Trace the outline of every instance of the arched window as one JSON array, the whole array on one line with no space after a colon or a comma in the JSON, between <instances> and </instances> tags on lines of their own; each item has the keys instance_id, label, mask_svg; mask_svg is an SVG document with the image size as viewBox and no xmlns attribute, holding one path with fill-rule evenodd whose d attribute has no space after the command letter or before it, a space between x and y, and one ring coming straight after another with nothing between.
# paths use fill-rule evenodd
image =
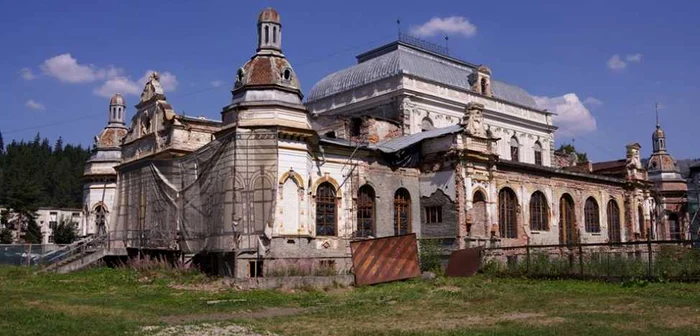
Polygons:
<instances>
[{"instance_id":1,"label":"arched window","mask_svg":"<svg viewBox=\"0 0 700 336\"><path fill-rule=\"evenodd\" d=\"M358 190L357 207L357 228L356 237L366 237L374 235L375 219L375 193L372 187L368 185L364 185Z\"/></svg>"},{"instance_id":2,"label":"arched window","mask_svg":"<svg viewBox=\"0 0 700 336\"><path fill-rule=\"evenodd\" d=\"M517 238L517 209L518 205L517 198L512 189L508 188L503 188L499 193L499 231L501 238Z\"/></svg>"},{"instance_id":3,"label":"arched window","mask_svg":"<svg viewBox=\"0 0 700 336\"><path fill-rule=\"evenodd\" d=\"M511 160L514 161L519 161L519 143L516 137L514 135L510 140L510 148Z\"/></svg>"},{"instance_id":4,"label":"arched window","mask_svg":"<svg viewBox=\"0 0 700 336\"><path fill-rule=\"evenodd\" d=\"M426 117L422 119L421 126L421 130L424 131L429 131L435 128L431 119L427 117Z\"/></svg>"},{"instance_id":5,"label":"arched window","mask_svg":"<svg viewBox=\"0 0 700 336\"><path fill-rule=\"evenodd\" d=\"M563 194L560 200L559 231L560 229L560 244L571 244L576 242L578 238L578 231L575 218L575 208L573 198L568 194Z\"/></svg>"},{"instance_id":6,"label":"arched window","mask_svg":"<svg viewBox=\"0 0 700 336\"><path fill-rule=\"evenodd\" d=\"M486 236L488 230L487 227L487 211L486 198L483 192L477 189L473 196L472 219L472 224L467 226L468 236Z\"/></svg>"},{"instance_id":7,"label":"arched window","mask_svg":"<svg viewBox=\"0 0 700 336\"><path fill-rule=\"evenodd\" d=\"M609 234L609 238L610 242L621 242L621 236L620 215L620 211L616 201L610 200L607 206L607 221Z\"/></svg>"},{"instance_id":8,"label":"arched window","mask_svg":"<svg viewBox=\"0 0 700 336\"><path fill-rule=\"evenodd\" d=\"M264 31L265 29L265 44L268 44L269 42L269 26L265 26Z\"/></svg>"},{"instance_id":9,"label":"arched window","mask_svg":"<svg viewBox=\"0 0 700 336\"><path fill-rule=\"evenodd\" d=\"M408 234L411 230L411 198L409 192L405 188L401 188L396 191L394 198L394 235Z\"/></svg>"},{"instance_id":10,"label":"arched window","mask_svg":"<svg viewBox=\"0 0 700 336\"><path fill-rule=\"evenodd\" d=\"M542 158L542 147L539 141L536 141L534 145L534 163L537 165L543 165Z\"/></svg>"},{"instance_id":11,"label":"arched window","mask_svg":"<svg viewBox=\"0 0 700 336\"><path fill-rule=\"evenodd\" d=\"M277 43L277 27L273 27L273 43Z\"/></svg>"},{"instance_id":12,"label":"arched window","mask_svg":"<svg viewBox=\"0 0 700 336\"><path fill-rule=\"evenodd\" d=\"M548 231L549 229L548 221L549 211L546 196L541 192L537 191L532 194L530 201L530 226L531 230L542 231Z\"/></svg>"},{"instance_id":13,"label":"arched window","mask_svg":"<svg viewBox=\"0 0 700 336\"><path fill-rule=\"evenodd\" d=\"M253 220L255 231L263 231L266 223L270 220L272 213L273 192L271 180L266 177L258 177L253 185Z\"/></svg>"},{"instance_id":14,"label":"arched window","mask_svg":"<svg viewBox=\"0 0 700 336\"><path fill-rule=\"evenodd\" d=\"M670 214L668 217L669 226L670 234L670 238L673 240L681 240L683 236L682 228L681 227L678 216L675 214Z\"/></svg>"},{"instance_id":15,"label":"arched window","mask_svg":"<svg viewBox=\"0 0 700 336\"><path fill-rule=\"evenodd\" d=\"M584 207L584 214L585 228L586 232L591 232L595 233L600 232L599 207L596 201L593 197L589 197L586 201Z\"/></svg>"},{"instance_id":16,"label":"arched window","mask_svg":"<svg viewBox=\"0 0 700 336\"><path fill-rule=\"evenodd\" d=\"M334 186L328 182L324 182L318 186L316 197L316 236L336 236L337 211L336 191Z\"/></svg>"},{"instance_id":17,"label":"arched window","mask_svg":"<svg viewBox=\"0 0 700 336\"><path fill-rule=\"evenodd\" d=\"M646 238L646 233L644 219L643 209L641 205L639 205L637 211L638 226L639 232L639 237L643 239Z\"/></svg>"}]
</instances>

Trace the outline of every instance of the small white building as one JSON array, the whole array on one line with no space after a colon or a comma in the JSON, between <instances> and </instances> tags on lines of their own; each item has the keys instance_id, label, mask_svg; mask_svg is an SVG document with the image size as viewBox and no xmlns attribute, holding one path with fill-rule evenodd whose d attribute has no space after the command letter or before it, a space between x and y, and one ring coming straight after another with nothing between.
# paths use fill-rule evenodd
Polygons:
<instances>
[{"instance_id":1,"label":"small white building","mask_svg":"<svg viewBox=\"0 0 700 336\"><path fill-rule=\"evenodd\" d=\"M40 226L42 234L42 244L53 244L54 242L53 232L60 223L67 222L72 223L77 231L83 222L83 214L81 209L43 207L38 209L36 213L37 214L36 223Z\"/></svg>"}]
</instances>

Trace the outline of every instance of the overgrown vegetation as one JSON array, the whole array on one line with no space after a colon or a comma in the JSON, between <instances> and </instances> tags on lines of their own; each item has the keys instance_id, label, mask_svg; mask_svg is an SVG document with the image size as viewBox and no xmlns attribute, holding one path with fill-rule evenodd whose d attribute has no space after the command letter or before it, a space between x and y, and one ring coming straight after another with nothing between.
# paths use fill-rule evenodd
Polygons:
<instances>
[{"instance_id":1,"label":"overgrown vegetation","mask_svg":"<svg viewBox=\"0 0 700 336\"><path fill-rule=\"evenodd\" d=\"M66 219L62 219L61 221L53 231L54 241L57 244L70 244L77 240L78 236L77 229L73 223Z\"/></svg>"},{"instance_id":2,"label":"overgrown vegetation","mask_svg":"<svg viewBox=\"0 0 700 336\"><path fill-rule=\"evenodd\" d=\"M693 281L700 280L700 251L679 246L663 246L653 254L653 260L650 269L648 255L644 254L605 252L589 252L581 257L576 253L568 255L553 255L535 252L531 254L528 261L526 255L519 255L506 262L493 258L485 259L482 271L487 274L498 276L527 276L537 278L557 278L580 277L619 280L651 277L660 280L680 280Z\"/></svg>"},{"instance_id":3,"label":"overgrown vegetation","mask_svg":"<svg viewBox=\"0 0 700 336\"><path fill-rule=\"evenodd\" d=\"M583 152L578 152L573 144L562 144L557 150L557 151L562 152L569 154L575 153L574 154L576 155L578 164L579 163L584 163L588 162L587 153Z\"/></svg>"},{"instance_id":4,"label":"overgrown vegetation","mask_svg":"<svg viewBox=\"0 0 700 336\"><path fill-rule=\"evenodd\" d=\"M264 277L280 277L303 276L329 276L338 275L339 273L334 264L329 261L321 264L314 260L304 259L286 259L273 262L263 270Z\"/></svg>"},{"instance_id":5,"label":"overgrown vegetation","mask_svg":"<svg viewBox=\"0 0 700 336\"><path fill-rule=\"evenodd\" d=\"M467 335L478 334L501 335L659 335L697 335L700 331L700 283L655 283L639 280L618 284L571 280L534 280L511 278L495 278L483 275L465 279L438 278L432 281L413 280L353 289L262 291L240 291L220 279L208 279L195 272L173 272L169 265L149 262L116 269L99 268L66 275L50 274L35 275L31 268L0 267L0 296L4 298L0 310L0 333L18 335L95 335L140 334L143 326L168 326L172 324L201 324L206 323L246 325L260 332L268 331L283 335Z\"/></svg>"},{"instance_id":6,"label":"overgrown vegetation","mask_svg":"<svg viewBox=\"0 0 700 336\"><path fill-rule=\"evenodd\" d=\"M441 246L440 240L436 239L421 239L419 246L419 258L421 271L428 271L440 274L442 273L442 261L444 257L445 252Z\"/></svg>"}]
</instances>

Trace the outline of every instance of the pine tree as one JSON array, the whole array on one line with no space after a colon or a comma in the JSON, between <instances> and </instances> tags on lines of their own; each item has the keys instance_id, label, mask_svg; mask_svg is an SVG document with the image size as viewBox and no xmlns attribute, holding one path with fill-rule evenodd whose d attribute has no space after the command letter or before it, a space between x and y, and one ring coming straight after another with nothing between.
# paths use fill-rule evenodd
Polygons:
<instances>
[{"instance_id":1,"label":"pine tree","mask_svg":"<svg viewBox=\"0 0 700 336\"><path fill-rule=\"evenodd\" d=\"M14 241L14 237L12 231L6 228L2 228L4 229L0 229L0 244L12 244Z\"/></svg>"},{"instance_id":2,"label":"pine tree","mask_svg":"<svg viewBox=\"0 0 700 336\"><path fill-rule=\"evenodd\" d=\"M36 219L34 214L30 214L25 220L27 221L27 226L25 234L25 239L26 243L35 244L42 244L42 236L41 229L37 223L36 224Z\"/></svg>"},{"instance_id":3,"label":"pine tree","mask_svg":"<svg viewBox=\"0 0 700 336\"><path fill-rule=\"evenodd\" d=\"M3 137L1 131L0 133L0 156L2 156L3 155L5 151L5 147Z\"/></svg>"}]
</instances>

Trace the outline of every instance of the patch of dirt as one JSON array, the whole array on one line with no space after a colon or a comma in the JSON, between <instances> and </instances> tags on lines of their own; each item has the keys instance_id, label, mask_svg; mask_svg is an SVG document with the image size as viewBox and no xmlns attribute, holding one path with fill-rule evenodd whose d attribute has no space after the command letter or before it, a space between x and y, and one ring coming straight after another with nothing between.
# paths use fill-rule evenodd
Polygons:
<instances>
[{"instance_id":1,"label":"patch of dirt","mask_svg":"<svg viewBox=\"0 0 700 336\"><path fill-rule=\"evenodd\" d=\"M242 326L230 324L228 325L222 325L208 324L193 325L184 325L163 327L157 326L146 326L141 329L141 335L160 336L169 336L173 335L184 336L221 336L225 335L236 336L269 336L276 335L268 332L262 333L253 332L249 329Z\"/></svg>"},{"instance_id":2,"label":"patch of dirt","mask_svg":"<svg viewBox=\"0 0 700 336\"><path fill-rule=\"evenodd\" d=\"M160 318L160 321L168 324L182 324L195 322L212 321L223 321L237 319L260 319L276 317L289 316L301 314L310 311L310 309L302 308L266 308L262 310L252 312L248 311L225 313L190 314L188 315L177 315L167 316Z\"/></svg>"},{"instance_id":3,"label":"patch of dirt","mask_svg":"<svg viewBox=\"0 0 700 336\"><path fill-rule=\"evenodd\" d=\"M233 288L230 283L223 280L219 280L215 281L210 281L201 283L187 284L170 284L169 287L177 290L194 291L212 292L212 293L225 291Z\"/></svg>"}]
</instances>

